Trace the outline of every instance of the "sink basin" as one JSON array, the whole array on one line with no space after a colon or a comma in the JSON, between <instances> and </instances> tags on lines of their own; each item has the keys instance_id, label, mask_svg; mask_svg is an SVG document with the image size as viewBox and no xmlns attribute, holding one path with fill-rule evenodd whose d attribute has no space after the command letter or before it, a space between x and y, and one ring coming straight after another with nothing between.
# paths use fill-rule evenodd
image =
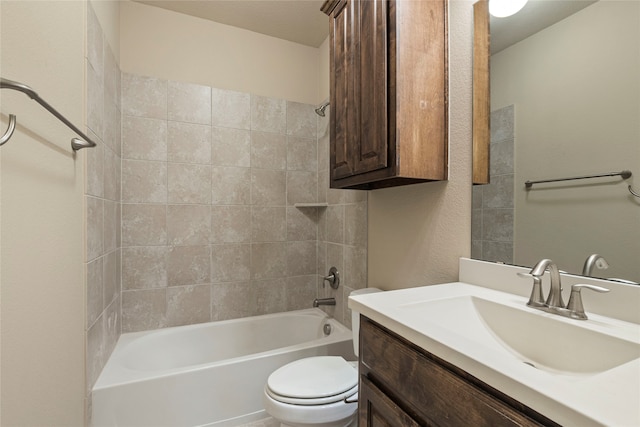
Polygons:
<instances>
[{"instance_id":1,"label":"sink basin","mask_svg":"<svg viewBox=\"0 0 640 427\"><path fill-rule=\"evenodd\" d=\"M471 295L414 302L398 306L399 311L422 322L429 322L450 333L455 334L484 348L490 348L515 357L530 366L557 374L574 375L584 375L601 373L636 359L640 358L640 343L624 339L586 327L587 323L533 310L519 302L522 307L513 304L498 302Z\"/></svg>"}]
</instances>

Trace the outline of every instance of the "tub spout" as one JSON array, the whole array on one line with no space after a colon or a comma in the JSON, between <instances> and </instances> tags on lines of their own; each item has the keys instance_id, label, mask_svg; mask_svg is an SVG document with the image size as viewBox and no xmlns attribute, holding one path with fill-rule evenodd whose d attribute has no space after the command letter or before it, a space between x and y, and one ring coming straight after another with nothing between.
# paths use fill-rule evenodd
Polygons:
<instances>
[{"instance_id":1,"label":"tub spout","mask_svg":"<svg viewBox=\"0 0 640 427\"><path fill-rule=\"evenodd\" d=\"M335 298L315 298L313 302L313 307L318 307L321 305L328 305L332 306L336 305L336 301Z\"/></svg>"}]
</instances>

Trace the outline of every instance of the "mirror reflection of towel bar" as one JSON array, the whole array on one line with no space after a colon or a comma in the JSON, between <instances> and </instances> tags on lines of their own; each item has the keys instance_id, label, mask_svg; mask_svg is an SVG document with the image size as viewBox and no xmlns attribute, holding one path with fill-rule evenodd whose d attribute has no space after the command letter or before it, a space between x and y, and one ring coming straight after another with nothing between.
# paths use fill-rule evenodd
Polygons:
<instances>
[{"instance_id":1,"label":"mirror reflection of towel bar","mask_svg":"<svg viewBox=\"0 0 640 427\"><path fill-rule=\"evenodd\" d=\"M526 190L531 189L534 184L547 183L575 180L589 179L593 178L610 177L619 176L623 179L627 179L632 176L632 172L628 170L624 170L619 172L614 172L602 174L562 178L543 180L531 181L529 180L525 182L525 186ZM629 192L634 196L640 198L640 193L638 193L633 190L631 184L628 187Z\"/></svg>"},{"instance_id":2,"label":"mirror reflection of towel bar","mask_svg":"<svg viewBox=\"0 0 640 427\"><path fill-rule=\"evenodd\" d=\"M562 178L545 180L531 181L526 181L525 184L526 189L530 189L534 184L556 182L574 180L578 180L595 178L606 177L620 176L624 179L629 179L632 175L632 171L624 170L620 172L614 172L602 174L593 175L589 175L574 177Z\"/></svg>"}]
</instances>

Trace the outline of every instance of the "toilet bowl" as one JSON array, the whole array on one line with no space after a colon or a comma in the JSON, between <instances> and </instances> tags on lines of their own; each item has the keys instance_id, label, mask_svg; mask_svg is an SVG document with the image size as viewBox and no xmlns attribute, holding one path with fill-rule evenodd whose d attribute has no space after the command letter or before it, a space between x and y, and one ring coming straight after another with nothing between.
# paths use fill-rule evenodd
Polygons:
<instances>
[{"instance_id":1,"label":"toilet bowl","mask_svg":"<svg viewBox=\"0 0 640 427\"><path fill-rule=\"evenodd\" d=\"M279 421L283 427L347 427L356 425L358 380L357 362L349 362L339 356L316 356L294 361L276 370L270 375L264 388L263 399L264 409L270 416ZM354 354L358 353L359 313L352 312L352 329L354 345ZM381 291L373 287L354 291L350 295L355 295Z\"/></svg>"}]
</instances>

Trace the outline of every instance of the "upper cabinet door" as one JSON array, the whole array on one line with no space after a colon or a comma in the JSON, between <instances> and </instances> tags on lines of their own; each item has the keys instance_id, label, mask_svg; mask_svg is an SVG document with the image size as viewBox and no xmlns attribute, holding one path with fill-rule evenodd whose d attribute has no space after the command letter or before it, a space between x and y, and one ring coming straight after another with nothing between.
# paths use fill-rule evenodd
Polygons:
<instances>
[{"instance_id":1,"label":"upper cabinet door","mask_svg":"<svg viewBox=\"0 0 640 427\"><path fill-rule=\"evenodd\" d=\"M388 61L387 0L375 0L373 1L358 1L360 34L358 46L359 72L357 87L359 93L355 94L360 99L359 114L360 137L357 143L356 173L365 173L388 167L387 142L388 106Z\"/></svg>"},{"instance_id":2,"label":"upper cabinet door","mask_svg":"<svg viewBox=\"0 0 640 427\"><path fill-rule=\"evenodd\" d=\"M337 3L330 18L330 37L332 45L330 55L330 86L331 94L330 101L331 105L330 128L331 150L330 149L331 180L352 176L355 172L355 157L353 153L353 148L359 139L357 123L358 115L355 90L356 81L354 49L354 41L357 31L357 26L355 22L356 8L357 4L349 0L342 0Z\"/></svg>"},{"instance_id":3,"label":"upper cabinet door","mask_svg":"<svg viewBox=\"0 0 640 427\"><path fill-rule=\"evenodd\" d=\"M321 8L330 18L330 73L331 107L330 184L332 188L370 189L447 179L447 37L446 0L327 0Z\"/></svg>"}]
</instances>

